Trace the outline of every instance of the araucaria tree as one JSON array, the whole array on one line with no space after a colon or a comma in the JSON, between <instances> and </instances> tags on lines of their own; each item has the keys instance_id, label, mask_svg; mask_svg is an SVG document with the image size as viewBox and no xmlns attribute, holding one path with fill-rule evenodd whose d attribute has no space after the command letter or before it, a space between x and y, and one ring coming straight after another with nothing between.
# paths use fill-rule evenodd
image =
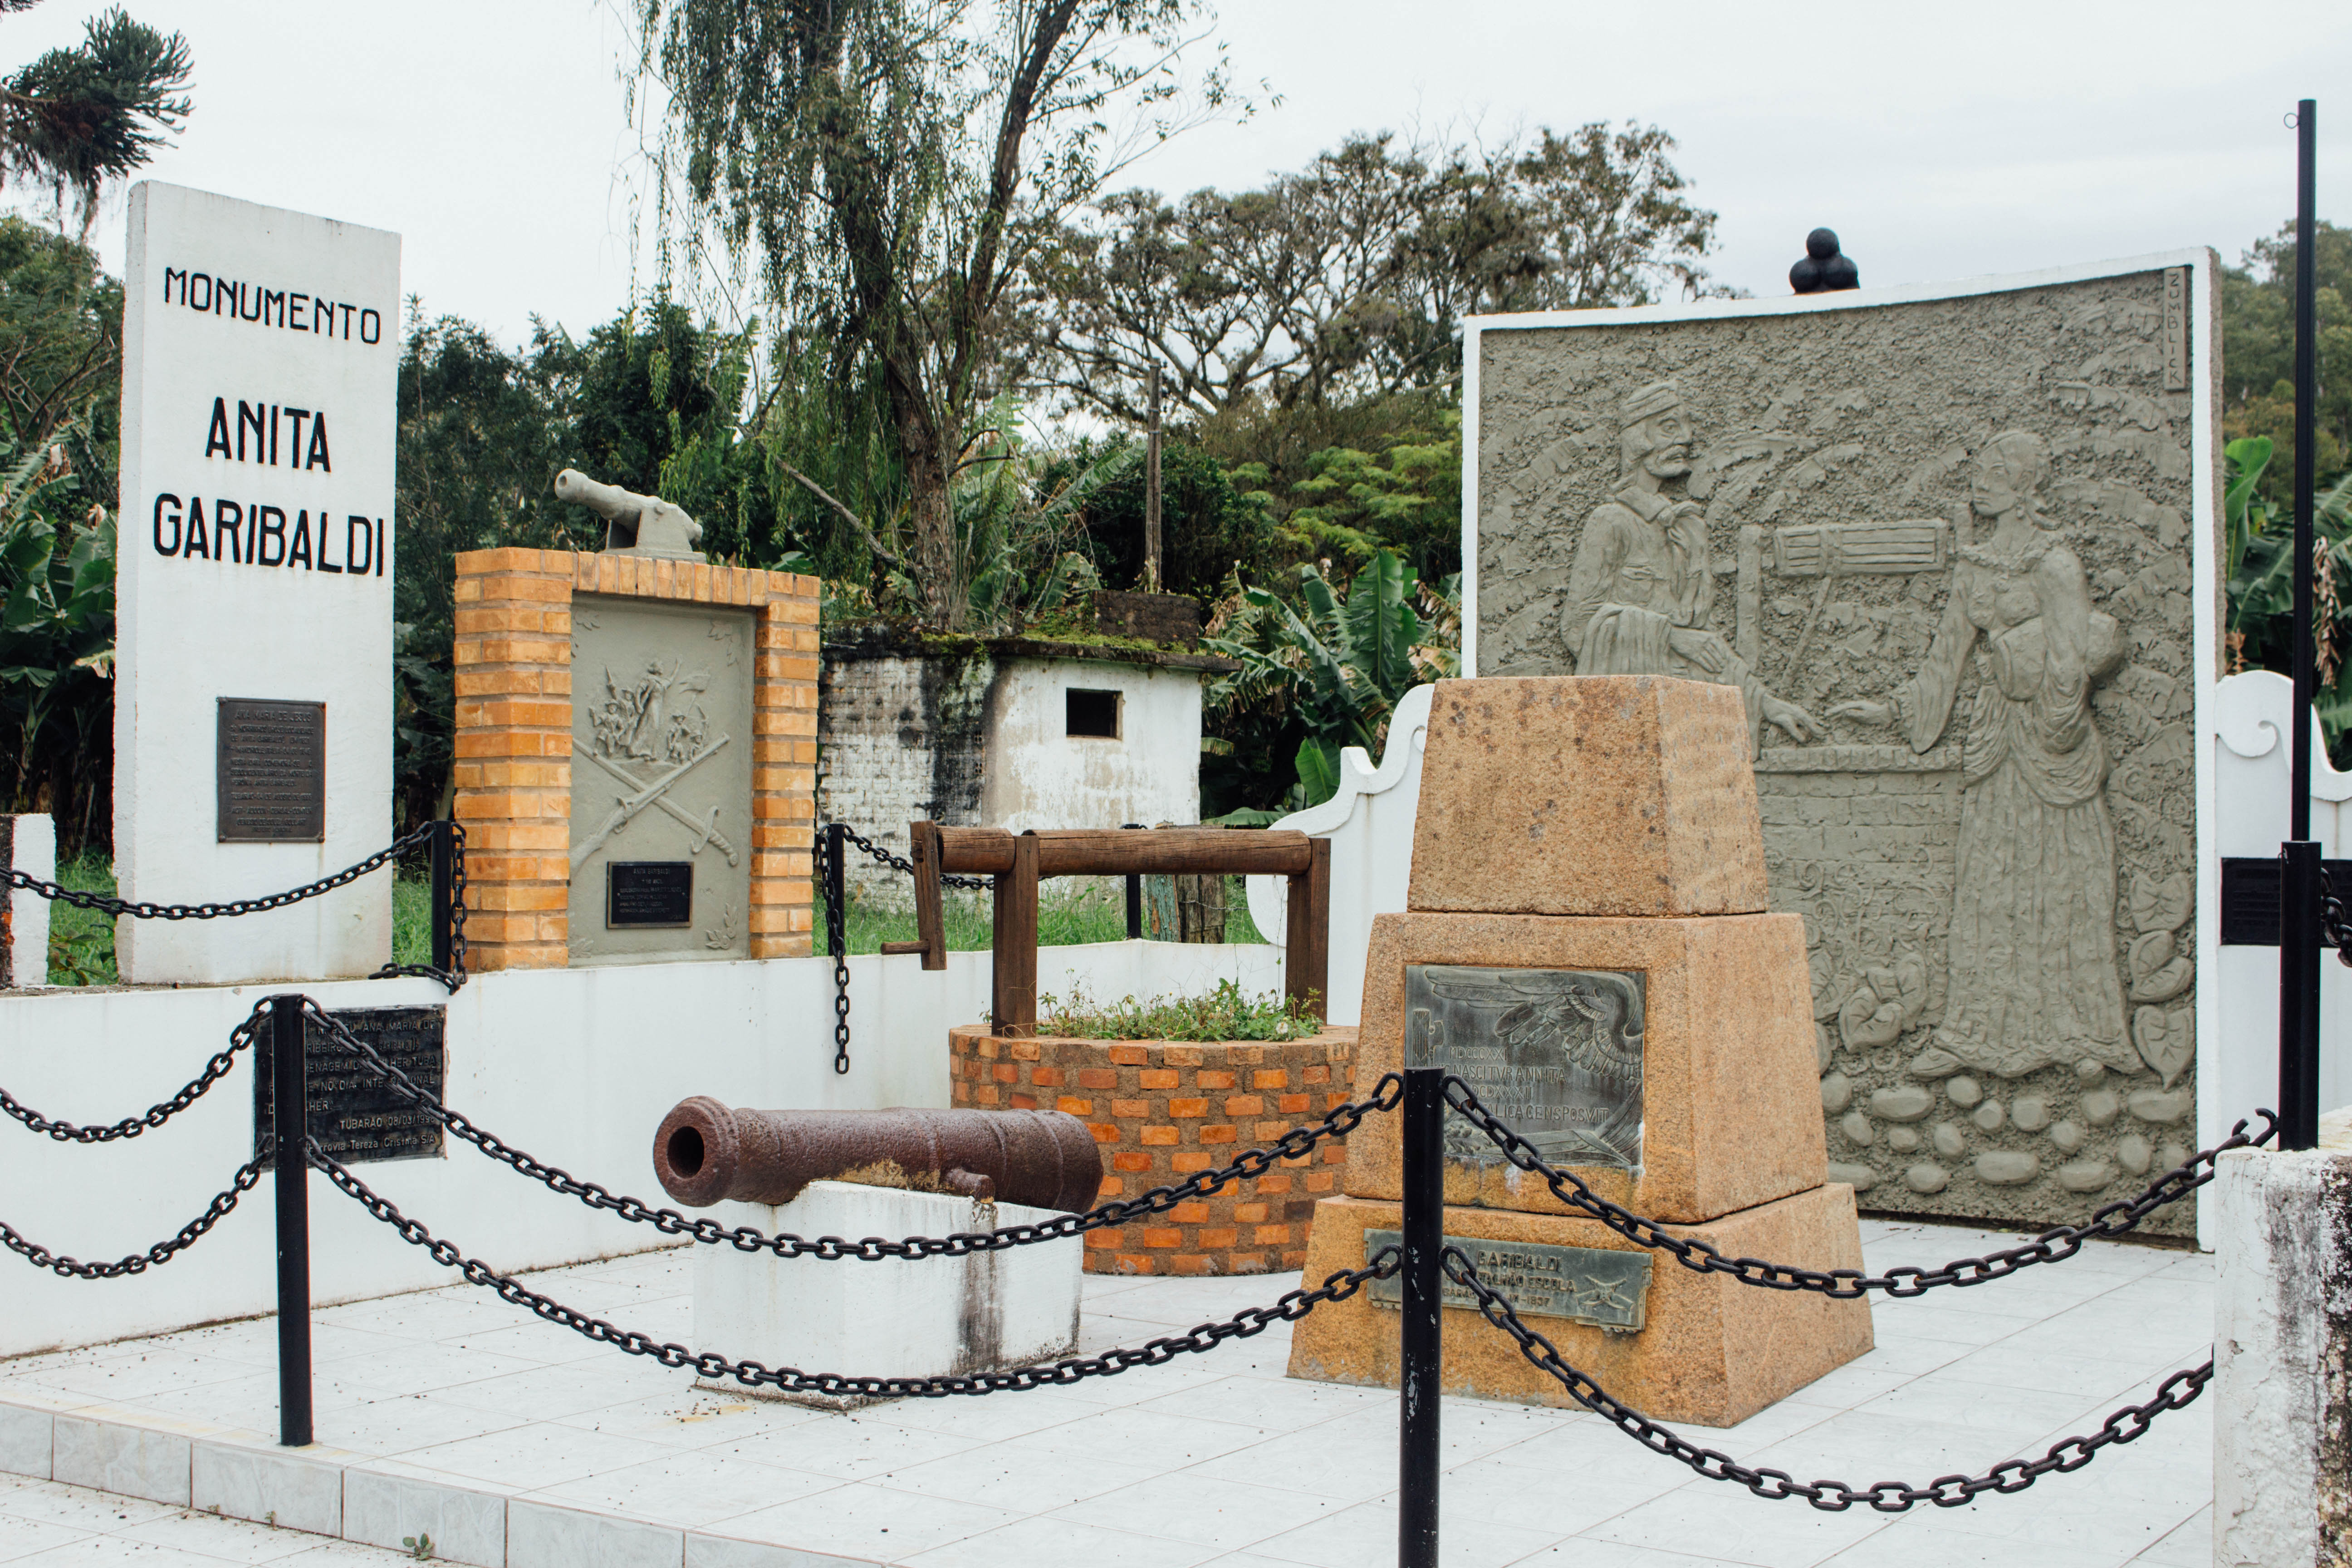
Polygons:
<instances>
[{"instance_id":1,"label":"araucaria tree","mask_svg":"<svg viewBox=\"0 0 2352 1568\"><path fill-rule=\"evenodd\" d=\"M668 95L662 191L679 181L691 236L716 235L739 269L757 266L778 325L798 341L829 344L826 384L844 400L878 399L895 436L906 492L900 516L874 519L835 503L879 560L920 586L926 620L946 629L963 625L975 563L959 537L950 482L961 464L990 460L992 449L967 449L997 391L1007 291L1036 239L1098 189L1130 150L1171 129L1170 119L1222 104L1224 79L1213 70L1187 95L1175 68L1197 0L639 0L641 71Z\"/></svg>"}]
</instances>

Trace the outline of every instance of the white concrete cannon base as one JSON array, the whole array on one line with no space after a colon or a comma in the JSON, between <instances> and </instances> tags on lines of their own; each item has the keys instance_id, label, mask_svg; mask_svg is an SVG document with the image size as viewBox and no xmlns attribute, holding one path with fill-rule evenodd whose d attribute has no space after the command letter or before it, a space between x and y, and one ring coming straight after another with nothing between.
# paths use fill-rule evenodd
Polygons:
<instances>
[{"instance_id":1,"label":"white concrete cannon base","mask_svg":"<svg viewBox=\"0 0 2352 1568\"><path fill-rule=\"evenodd\" d=\"M1082 1242L1073 1238L953 1258L875 1261L786 1258L718 1246L697 1248L692 1279L695 1347L777 1368L867 1376L918 1377L1001 1370L1059 1357L1075 1349L1078 1330ZM706 1212L724 1225L817 1238L941 1237L1051 1220L1055 1211L825 1180L814 1183L786 1205L722 1203ZM877 1402L869 1398L751 1390L753 1394L836 1410ZM745 1387L727 1379L698 1385L741 1394Z\"/></svg>"},{"instance_id":2,"label":"white concrete cannon base","mask_svg":"<svg viewBox=\"0 0 2352 1568\"><path fill-rule=\"evenodd\" d=\"M2323 1119L2320 1148L2307 1152L2235 1151L2221 1157L2214 1186L2218 1253L2214 1383L2210 1392L2216 1420L2214 1557L2215 1568L2340 1568L2352 1563L2352 1110Z\"/></svg>"}]
</instances>

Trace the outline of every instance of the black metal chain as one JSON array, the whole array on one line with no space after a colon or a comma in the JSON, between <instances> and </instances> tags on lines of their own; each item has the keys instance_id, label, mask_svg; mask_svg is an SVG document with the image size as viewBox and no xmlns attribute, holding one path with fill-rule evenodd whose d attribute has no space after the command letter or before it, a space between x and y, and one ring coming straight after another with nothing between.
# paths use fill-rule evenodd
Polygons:
<instances>
[{"instance_id":1,"label":"black metal chain","mask_svg":"<svg viewBox=\"0 0 2352 1568\"><path fill-rule=\"evenodd\" d=\"M257 1004L251 1014L230 1033L229 1044L209 1059L201 1074L167 1100L152 1106L146 1112L103 1126L85 1126L47 1117L16 1100L4 1089L0 1089L0 1110L32 1131L63 1142L100 1143L138 1136L151 1128L160 1127L172 1116L188 1108L232 1068L236 1054L252 1045L256 1029L270 1005L267 1000Z\"/></svg>"},{"instance_id":2,"label":"black metal chain","mask_svg":"<svg viewBox=\"0 0 2352 1568\"><path fill-rule=\"evenodd\" d=\"M1155 1339L1143 1345L998 1372L913 1378L806 1373L792 1367L771 1368L754 1360L737 1361L626 1329L562 1304L442 1241L373 1191L312 1141L310 1158L339 1189L444 1266L458 1268L465 1279L594 1342L676 1368L691 1367L701 1379L730 1377L747 1386L828 1394L877 1397L939 1397L1024 1390L1073 1384L1090 1377L1114 1375L1132 1367L1161 1364L1180 1354L1209 1351L1227 1339L1251 1337L1278 1321L1295 1321L1326 1301L1345 1300L1370 1280L1395 1272L1402 1250L1392 1246L1374 1255L1362 1268L1333 1273L1318 1289L1288 1290L1269 1306L1246 1309L1231 1319L1199 1325L1183 1334Z\"/></svg>"},{"instance_id":3,"label":"black metal chain","mask_svg":"<svg viewBox=\"0 0 2352 1568\"><path fill-rule=\"evenodd\" d=\"M2024 1490L2043 1475L2080 1469L2109 1445L2132 1442L2146 1432L2157 1415L2193 1404L2215 1372L2212 1360L2169 1374L2148 1401L2113 1411L2092 1436L2072 1436L2053 1445L2039 1459L2008 1459L1980 1476L1945 1475L1924 1486L1885 1481L1860 1489L1837 1480L1799 1481L1778 1468L1746 1467L1717 1449L1701 1447L1613 1398L1591 1378L1566 1362L1548 1339L1526 1326L1506 1299L1485 1283L1464 1253L1447 1246L1439 1259L1447 1276L1472 1291L1483 1317L1512 1338L1528 1362L1558 1381L1580 1403L1658 1454L1675 1459L1706 1479L1735 1482L1765 1499L1802 1498L1820 1510L1837 1512L1864 1502L1878 1512L1904 1512L1922 1502L1957 1508L1989 1491L2010 1494Z\"/></svg>"},{"instance_id":4,"label":"black metal chain","mask_svg":"<svg viewBox=\"0 0 2352 1568\"><path fill-rule=\"evenodd\" d=\"M1542 1159L1531 1143L1485 1109L1468 1084L1449 1073L1443 1087L1448 1103L1494 1142L1512 1165L1542 1178L1559 1200L1597 1218L1616 1233L1647 1248L1663 1251L1694 1272L1727 1274L1742 1283L1775 1289L1815 1291L1835 1299L1856 1299L1876 1289L1895 1298L1916 1296L1937 1286L1971 1286L2000 1279L2026 1267L2072 1258L2087 1239L2110 1239L2134 1229L2147 1214L2187 1196L2213 1179L2215 1160L2221 1152L2267 1143L2277 1133L2277 1118L2267 1109L2255 1112L2264 1125L2259 1135L2248 1136L2249 1119L2238 1121L2228 1139L2165 1173L2136 1197L2105 1204L2083 1224L2047 1229L2028 1244L1979 1257L1956 1259L1937 1269L1901 1265L1878 1277L1850 1268L1818 1270L1746 1258L1732 1259L1702 1237L1673 1236L1664 1226L1598 1195L1572 1172L1556 1169Z\"/></svg>"},{"instance_id":5,"label":"black metal chain","mask_svg":"<svg viewBox=\"0 0 2352 1568\"><path fill-rule=\"evenodd\" d=\"M451 931L449 968L446 971L428 964L404 964L389 961L368 978L423 977L439 982L453 994L464 985L467 977L465 926L467 916L466 894L467 886L465 826L453 820L447 824L451 837L451 868L450 906L447 912ZM426 824L427 833L435 824Z\"/></svg>"},{"instance_id":6,"label":"black metal chain","mask_svg":"<svg viewBox=\"0 0 2352 1568\"><path fill-rule=\"evenodd\" d=\"M851 1042L849 971L846 960L846 897L845 867L831 864L838 850L837 837L849 836L849 828L829 826L820 831L816 840L817 880L824 897L828 948L834 959L835 1054L832 1065L836 1075L845 1075L850 1069L849 1049Z\"/></svg>"},{"instance_id":7,"label":"black metal chain","mask_svg":"<svg viewBox=\"0 0 2352 1568\"><path fill-rule=\"evenodd\" d=\"M846 962L846 867L843 866L838 894L834 878L827 871L835 833L883 865L912 877L915 868L908 858L895 855L845 825L832 824L817 830L814 856L815 875L824 901L828 947L835 960L835 1011L834 1071L845 1075L849 1069L850 1023L849 973ZM982 890L991 885L988 879L941 874L942 886Z\"/></svg>"},{"instance_id":8,"label":"black metal chain","mask_svg":"<svg viewBox=\"0 0 2352 1568\"><path fill-rule=\"evenodd\" d=\"M843 836L879 863L907 875L913 876L915 868L909 859L891 853L854 830L843 826ZM992 886L990 879L958 876L942 872L940 879L943 886L984 891Z\"/></svg>"},{"instance_id":9,"label":"black metal chain","mask_svg":"<svg viewBox=\"0 0 2352 1568\"><path fill-rule=\"evenodd\" d=\"M179 1230L173 1237L112 1262L86 1263L54 1252L26 1238L6 1224L0 1222L0 1244L38 1268L67 1277L98 1279L137 1274L169 1261L176 1254L191 1246L236 1206L237 1199L259 1181L268 1157L266 1152L238 1168L230 1185L215 1195L204 1212Z\"/></svg>"},{"instance_id":10,"label":"black metal chain","mask_svg":"<svg viewBox=\"0 0 2352 1568\"><path fill-rule=\"evenodd\" d=\"M228 918L282 908L333 890L375 870L427 838L434 826L428 823L394 840L389 847L327 878L286 891L256 899L188 905L125 900L107 895L69 889L12 868L4 872L7 887L32 892L42 898L119 916L173 921Z\"/></svg>"},{"instance_id":11,"label":"black metal chain","mask_svg":"<svg viewBox=\"0 0 2352 1568\"><path fill-rule=\"evenodd\" d=\"M455 1136L560 1194L579 1198L586 1206L706 1245L728 1244L746 1252L771 1251L782 1258L810 1257L826 1260L955 1257L1065 1238L1133 1221L1220 1190L1234 1181L1263 1176L1283 1160L1302 1157L1323 1139L1348 1135L1370 1114L1393 1110L1402 1100L1402 1079L1392 1072L1379 1081L1370 1100L1336 1106L1317 1123L1292 1129L1265 1147L1245 1151L1225 1167L1196 1173L1176 1186L1160 1188L1076 1215L1060 1215L1048 1221L946 1237L848 1241L834 1237L809 1239L788 1234L768 1235L748 1226L729 1227L709 1217L691 1218L674 1209L655 1206L583 1180L511 1147L441 1102L343 1025L306 997L305 1016L326 1037L361 1058L368 1069Z\"/></svg>"}]
</instances>

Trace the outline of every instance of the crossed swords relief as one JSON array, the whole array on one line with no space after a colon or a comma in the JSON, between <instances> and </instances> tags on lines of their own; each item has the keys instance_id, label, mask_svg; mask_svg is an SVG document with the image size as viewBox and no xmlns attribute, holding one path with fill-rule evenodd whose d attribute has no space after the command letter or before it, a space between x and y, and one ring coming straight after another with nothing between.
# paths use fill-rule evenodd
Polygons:
<instances>
[{"instance_id":1,"label":"crossed swords relief","mask_svg":"<svg viewBox=\"0 0 2352 1568\"><path fill-rule=\"evenodd\" d=\"M655 807L687 827L695 839L688 852L696 855L706 844L723 852L730 868L740 863L740 851L716 830L720 807L712 807L707 819L698 818L669 799L667 792L690 771L728 744L730 738L722 734L691 757L649 783L645 784L574 737L573 752L631 789L631 793L615 796L616 806L595 833L571 850L570 863L573 871L645 809Z\"/></svg>"}]
</instances>

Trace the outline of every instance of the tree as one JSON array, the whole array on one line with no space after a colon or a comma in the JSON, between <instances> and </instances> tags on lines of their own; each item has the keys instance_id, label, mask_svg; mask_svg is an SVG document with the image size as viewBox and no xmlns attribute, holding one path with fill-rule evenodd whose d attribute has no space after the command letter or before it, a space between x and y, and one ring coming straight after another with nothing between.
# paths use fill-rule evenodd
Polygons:
<instances>
[{"instance_id":1,"label":"tree","mask_svg":"<svg viewBox=\"0 0 2352 1568\"><path fill-rule=\"evenodd\" d=\"M394 568L395 822L403 827L447 815L454 742L455 553L506 545L593 549L601 536L583 509L562 507L551 497L552 476L571 459L568 387L543 365L553 342L541 328L533 352L509 353L478 327L453 317L428 318L413 299L398 377L396 497L400 540Z\"/></svg>"},{"instance_id":2,"label":"tree","mask_svg":"<svg viewBox=\"0 0 2352 1568\"><path fill-rule=\"evenodd\" d=\"M111 755L111 661L114 624L114 526L107 512L115 500L122 292L84 246L13 215L0 216L0 464L7 472L0 486L0 742L9 761L5 809L53 811L67 854L110 836L110 815L104 807Z\"/></svg>"},{"instance_id":3,"label":"tree","mask_svg":"<svg viewBox=\"0 0 2352 1568\"><path fill-rule=\"evenodd\" d=\"M1391 134L1356 137L1260 191L1233 195L1203 190L1173 204L1154 192L1129 192L1097 202L1061 226L1033 266L1024 318L1040 377L1080 407L1129 423L1140 418L1144 389L1154 369L1178 408L1206 420L1255 403L1283 409L1376 399L1457 384L1461 321L1469 313L1646 303L1667 287L1711 292L1702 260L1713 243L1715 214L1690 205L1663 129L1591 123L1563 136L1544 129L1532 142L1484 154L1468 147L1403 143Z\"/></svg>"},{"instance_id":4,"label":"tree","mask_svg":"<svg viewBox=\"0 0 2352 1568\"><path fill-rule=\"evenodd\" d=\"M1416 683L1459 674L1459 578L1454 575L1426 590L1395 553L1380 550L1340 594L1315 564L1298 569L1297 607L1264 587L1243 590L1203 646L1241 664L1239 671L1218 678L1205 695L1205 704L1219 719L1254 730L1262 768L1254 791L1260 798L1282 791L1288 782L1263 770L1283 755L1265 731L1269 722L1298 736L1292 763L1297 781L1283 804L1294 811L1328 798L1337 790L1339 752L1351 744L1379 755L1395 703ZM1229 756L1241 749L1228 739L1221 750Z\"/></svg>"},{"instance_id":5,"label":"tree","mask_svg":"<svg viewBox=\"0 0 2352 1568\"><path fill-rule=\"evenodd\" d=\"M919 585L929 618L946 628L964 624L976 563L959 549L952 481L961 465L985 458L967 446L994 396L1006 290L1039 231L1076 201L1091 196L1121 155L1108 121L1125 107L1160 114L1164 135L1180 90L1173 65L1198 0L640 0L641 72L667 89L670 118L661 172L681 179L692 236L712 231L739 264L756 259L778 321L834 345L827 386L879 391L906 489L904 540L895 546L856 508L836 508L878 559ZM1209 107L1223 101L1223 77L1213 71L1203 83Z\"/></svg>"},{"instance_id":6,"label":"tree","mask_svg":"<svg viewBox=\"0 0 2352 1568\"><path fill-rule=\"evenodd\" d=\"M182 34L163 35L131 18L118 5L87 21L79 47L48 51L0 83L0 158L10 175L49 188L62 231L68 192L79 205L80 239L87 242L104 181L126 175L145 163L191 111L193 100L183 92L193 70L188 47Z\"/></svg>"},{"instance_id":7,"label":"tree","mask_svg":"<svg viewBox=\"0 0 2352 1568\"><path fill-rule=\"evenodd\" d=\"M2224 433L2231 438L2267 437L2277 453L2261 472L2258 493L2274 508L2286 507L2294 467L2294 229L2291 221L2274 237L2254 242L2239 268L2224 269L2221 281ZM2324 222L2317 224L2315 247L2319 395L2315 411L2316 432L2315 471L2322 482L2344 470L2352 454L2352 230Z\"/></svg>"},{"instance_id":8,"label":"tree","mask_svg":"<svg viewBox=\"0 0 2352 1568\"><path fill-rule=\"evenodd\" d=\"M1162 565L1162 589L1213 603L1235 570L1255 581L1279 565L1271 519L1261 500L1240 492L1226 467L1190 442L1171 439L1162 450L1162 496L1167 521ZM1123 460L1089 496L1083 509L1084 538L1078 542L1104 581L1121 587L1139 586L1143 572L1144 472L1140 461ZM1122 436L1103 443L1085 439L1045 466L1049 485L1088 468L1106 456L1133 459L1140 444Z\"/></svg>"},{"instance_id":9,"label":"tree","mask_svg":"<svg viewBox=\"0 0 2352 1568\"><path fill-rule=\"evenodd\" d=\"M2224 574L2228 608L2223 638L2231 671L2252 668L2293 674L2294 531L2292 516L2271 507L2262 494L2263 480L2274 463L2275 445L2267 436L2231 439L2225 447ZM2339 767L2352 763L2352 473L2315 495L2314 620L2315 689L2313 701L2331 756Z\"/></svg>"}]
</instances>

